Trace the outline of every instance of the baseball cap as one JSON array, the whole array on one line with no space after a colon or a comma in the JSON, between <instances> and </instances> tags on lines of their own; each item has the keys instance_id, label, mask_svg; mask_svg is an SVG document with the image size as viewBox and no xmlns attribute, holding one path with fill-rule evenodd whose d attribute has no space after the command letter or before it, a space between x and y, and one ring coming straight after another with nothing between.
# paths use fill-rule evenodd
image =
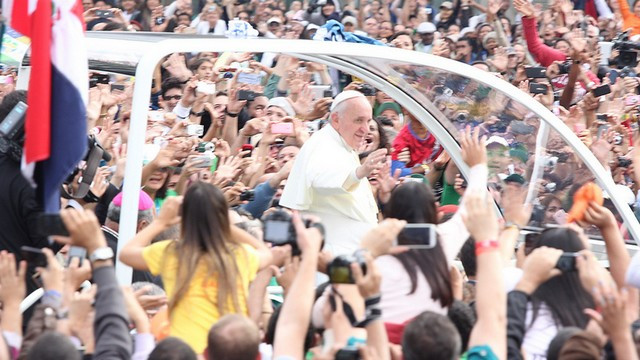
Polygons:
<instances>
[{"instance_id":1,"label":"baseball cap","mask_svg":"<svg viewBox=\"0 0 640 360\"><path fill-rule=\"evenodd\" d=\"M397 103L393 102L385 102L378 106L375 113L375 117L379 115L386 110L392 110L398 114L401 114L402 111L400 106Z\"/></svg>"},{"instance_id":2,"label":"baseball cap","mask_svg":"<svg viewBox=\"0 0 640 360\"><path fill-rule=\"evenodd\" d=\"M292 117L296 115L296 113L291 104L286 98L282 97L276 97L269 100L267 108L273 106L279 107L280 108L284 110L287 114L287 115Z\"/></svg>"},{"instance_id":3,"label":"baseball cap","mask_svg":"<svg viewBox=\"0 0 640 360\"><path fill-rule=\"evenodd\" d=\"M451 1L445 1L441 3L440 8L444 8L451 9L453 8L453 5Z\"/></svg>"},{"instance_id":4,"label":"baseball cap","mask_svg":"<svg viewBox=\"0 0 640 360\"><path fill-rule=\"evenodd\" d=\"M282 24L282 22L280 18L278 17L274 17L270 18L267 22L267 24L270 24L274 22L280 24Z\"/></svg>"},{"instance_id":5,"label":"baseball cap","mask_svg":"<svg viewBox=\"0 0 640 360\"><path fill-rule=\"evenodd\" d=\"M436 28L434 24L429 22L423 22L419 24L417 30L418 33L432 33L436 31Z\"/></svg>"},{"instance_id":6,"label":"baseball cap","mask_svg":"<svg viewBox=\"0 0 640 360\"><path fill-rule=\"evenodd\" d=\"M348 24L357 25L357 20L355 17L351 16L347 16L342 19L342 24L344 25Z\"/></svg>"}]
</instances>

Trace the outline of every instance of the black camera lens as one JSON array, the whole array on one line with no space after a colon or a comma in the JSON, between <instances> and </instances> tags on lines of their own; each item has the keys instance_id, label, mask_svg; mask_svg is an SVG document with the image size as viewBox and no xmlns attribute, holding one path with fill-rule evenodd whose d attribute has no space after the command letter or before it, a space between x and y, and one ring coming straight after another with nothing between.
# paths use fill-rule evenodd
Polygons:
<instances>
[{"instance_id":1,"label":"black camera lens","mask_svg":"<svg viewBox=\"0 0 640 360\"><path fill-rule=\"evenodd\" d=\"M239 196L240 201L253 201L255 198L255 191L253 190L244 190Z\"/></svg>"}]
</instances>

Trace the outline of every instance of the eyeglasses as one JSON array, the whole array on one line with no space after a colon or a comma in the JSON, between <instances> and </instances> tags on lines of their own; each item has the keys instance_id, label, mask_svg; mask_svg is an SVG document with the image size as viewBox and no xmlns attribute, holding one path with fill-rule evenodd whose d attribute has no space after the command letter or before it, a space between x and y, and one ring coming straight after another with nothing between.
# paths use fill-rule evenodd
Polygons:
<instances>
[{"instance_id":1,"label":"eyeglasses","mask_svg":"<svg viewBox=\"0 0 640 360\"><path fill-rule=\"evenodd\" d=\"M163 97L164 99L168 101L173 100L181 100L182 96L183 95L175 95L173 96L169 96Z\"/></svg>"}]
</instances>

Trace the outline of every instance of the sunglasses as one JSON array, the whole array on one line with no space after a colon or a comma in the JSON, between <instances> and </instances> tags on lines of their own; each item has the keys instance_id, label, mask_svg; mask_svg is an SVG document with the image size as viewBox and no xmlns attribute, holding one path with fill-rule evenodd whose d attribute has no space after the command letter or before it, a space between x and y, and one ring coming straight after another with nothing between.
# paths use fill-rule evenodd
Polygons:
<instances>
[{"instance_id":1,"label":"sunglasses","mask_svg":"<svg viewBox=\"0 0 640 360\"><path fill-rule=\"evenodd\" d=\"M182 96L183 95L176 95L172 96L168 96L163 98L168 101L173 100L181 100Z\"/></svg>"}]
</instances>

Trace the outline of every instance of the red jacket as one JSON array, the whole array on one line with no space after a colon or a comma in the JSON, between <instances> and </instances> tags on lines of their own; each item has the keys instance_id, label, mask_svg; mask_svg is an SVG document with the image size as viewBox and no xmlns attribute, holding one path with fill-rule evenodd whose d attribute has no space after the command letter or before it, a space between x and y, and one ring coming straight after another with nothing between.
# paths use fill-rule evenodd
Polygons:
<instances>
[{"instance_id":1,"label":"red jacket","mask_svg":"<svg viewBox=\"0 0 640 360\"><path fill-rule=\"evenodd\" d=\"M546 45L540 39L537 29L536 19L532 17L523 17L522 20L524 34L527 44L528 50L533 56L537 62L541 64L541 66L547 67L555 61L565 61L567 57L564 53Z\"/></svg>"}]
</instances>

